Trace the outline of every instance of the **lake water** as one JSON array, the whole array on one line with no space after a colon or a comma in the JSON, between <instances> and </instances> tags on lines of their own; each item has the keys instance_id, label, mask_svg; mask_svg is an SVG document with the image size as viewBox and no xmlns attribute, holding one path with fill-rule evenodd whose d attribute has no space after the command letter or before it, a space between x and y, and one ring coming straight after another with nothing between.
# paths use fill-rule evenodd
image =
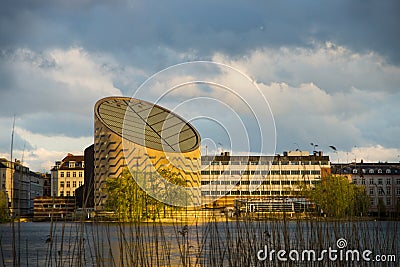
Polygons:
<instances>
[{"instance_id":1,"label":"lake water","mask_svg":"<svg viewBox=\"0 0 400 267\"><path fill-rule=\"evenodd\" d=\"M374 255L395 255L397 262L391 262L384 266L397 266L400 258L400 230L397 222L378 222L374 221L350 222L270 221L255 221L235 222L212 222L185 226L181 223L171 224L142 224L138 225L128 224L101 223L41 222L14 223L14 230L11 224L0 224L0 264L4 266L36 266L225 266L275 266L278 260L275 253L273 261L269 260L260 261L256 254L267 246L269 251L274 250L298 251L314 249L318 252L330 248L337 248L339 239L346 241L344 249L371 250ZM314 263L300 261L295 265L308 266L318 266L322 262ZM365 266L370 263L344 262L351 266ZM332 262L326 259L324 266L337 266L337 262Z\"/></svg>"}]
</instances>

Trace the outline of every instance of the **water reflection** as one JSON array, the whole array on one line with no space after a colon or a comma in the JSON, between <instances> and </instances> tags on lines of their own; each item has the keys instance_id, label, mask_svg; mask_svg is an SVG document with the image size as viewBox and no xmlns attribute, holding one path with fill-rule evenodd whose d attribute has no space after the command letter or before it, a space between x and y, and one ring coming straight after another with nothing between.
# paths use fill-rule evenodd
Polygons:
<instances>
[{"instance_id":1,"label":"water reflection","mask_svg":"<svg viewBox=\"0 0 400 267\"><path fill-rule=\"evenodd\" d=\"M317 250L335 246L336 242L340 237L348 240L348 246L354 249L370 249L375 253L400 255L399 247L400 233L396 222L346 222L276 221L232 221L230 222L214 222L186 225L182 223L168 224L152 224L79 223L59 222L55 223L41 222L14 223L15 236L13 237L11 224L0 224L0 263L4 266L10 266L14 264L18 266L269 266L273 266L276 262L260 262L257 258L257 251L267 246L275 250L284 249L313 249ZM13 250L13 239L15 246Z\"/></svg>"}]
</instances>

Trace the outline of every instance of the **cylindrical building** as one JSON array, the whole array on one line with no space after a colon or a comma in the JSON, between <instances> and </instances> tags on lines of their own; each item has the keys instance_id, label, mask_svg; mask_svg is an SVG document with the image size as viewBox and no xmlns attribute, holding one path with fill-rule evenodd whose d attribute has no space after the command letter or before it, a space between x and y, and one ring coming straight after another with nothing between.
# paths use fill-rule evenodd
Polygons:
<instances>
[{"instance_id":1,"label":"cylindrical building","mask_svg":"<svg viewBox=\"0 0 400 267\"><path fill-rule=\"evenodd\" d=\"M134 178L140 171L142 179L136 179L137 184L152 197L169 205L182 206L201 206L200 185L200 136L196 130L191 124L172 112L160 106L141 100L125 97L108 97L100 100L96 103L94 113L94 124L95 128L94 139L94 194L95 210L103 210L107 197L107 191L105 185L107 179L120 177L124 169L128 169ZM180 179L180 183L173 183L161 175L166 171L173 174Z\"/></svg>"}]
</instances>

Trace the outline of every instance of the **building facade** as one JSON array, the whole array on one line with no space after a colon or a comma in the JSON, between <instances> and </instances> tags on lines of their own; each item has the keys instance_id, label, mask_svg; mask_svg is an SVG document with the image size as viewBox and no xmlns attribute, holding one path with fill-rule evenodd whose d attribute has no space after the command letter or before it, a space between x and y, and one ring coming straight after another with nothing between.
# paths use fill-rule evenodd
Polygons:
<instances>
[{"instance_id":1,"label":"building facade","mask_svg":"<svg viewBox=\"0 0 400 267\"><path fill-rule=\"evenodd\" d=\"M179 116L160 106L141 100L124 97L108 97L97 101L94 110L94 202L95 210L102 211L107 199L106 179L121 177L125 169L134 174L140 173L145 176L140 186L151 196L167 204L176 205L174 201L166 198L166 192L179 197L175 192L182 189L187 197L186 206L197 206L201 205L200 188L200 137L195 128ZM165 179L161 176L162 170L167 170L179 176L186 185L182 187L169 183L166 191ZM145 181L151 179L159 185L153 186Z\"/></svg>"},{"instance_id":2,"label":"building facade","mask_svg":"<svg viewBox=\"0 0 400 267\"><path fill-rule=\"evenodd\" d=\"M0 159L0 180L1 188L6 195L8 200L8 205L12 216L29 216L33 215L34 199L35 197L43 195L43 185L44 181L41 173L37 173L30 171L28 167L24 166L17 160L13 162L5 159Z\"/></svg>"},{"instance_id":3,"label":"building facade","mask_svg":"<svg viewBox=\"0 0 400 267\"><path fill-rule=\"evenodd\" d=\"M75 212L75 197L57 197L41 196L39 197L35 197L34 202L34 220L41 221L56 219L72 219Z\"/></svg>"},{"instance_id":4,"label":"building facade","mask_svg":"<svg viewBox=\"0 0 400 267\"><path fill-rule=\"evenodd\" d=\"M216 207L233 207L237 200L256 203L267 205L268 201L272 204L269 207L278 206L274 204L281 203L304 203L305 200L301 198L301 185L313 185L321 180L321 178L330 174L330 161L328 156L324 156L321 151L311 155L307 152L301 151L292 151L274 156L230 156L229 153L223 153L218 156L202 156L201 182L202 186L201 192L204 205Z\"/></svg>"},{"instance_id":5,"label":"building facade","mask_svg":"<svg viewBox=\"0 0 400 267\"><path fill-rule=\"evenodd\" d=\"M84 181L84 155L75 155L69 154L61 161L56 161L55 164L51 170L51 196L75 196L75 190L79 187L83 185Z\"/></svg>"},{"instance_id":6,"label":"building facade","mask_svg":"<svg viewBox=\"0 0 400 267\"><path fill-rule=\"evenodd\" d=\"M369 211L372 215L379 215L379 213L385 213L385 215L394 215L400 211L400 163L365 163L362 161L358 163L342 164L332 164L332 173L344 176L352 183L365 187L366 192L370 197L371 205Z\"/></svg>"}]
</instances>

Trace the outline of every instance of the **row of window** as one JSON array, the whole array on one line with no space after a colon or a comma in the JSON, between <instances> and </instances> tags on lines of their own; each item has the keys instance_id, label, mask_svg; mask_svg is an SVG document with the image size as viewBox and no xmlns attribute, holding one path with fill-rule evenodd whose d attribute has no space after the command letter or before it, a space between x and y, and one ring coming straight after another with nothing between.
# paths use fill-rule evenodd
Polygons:
<instances>
[{"instance_id":1,"label":"row of window","mask_svg":"<svg viewBox=\"0 0 400 267\"><path fill-rule=\"evenodd\" d=\"M276 161L226 161L202 161L202 165L204 166L213 165L329 165L329 161Z\"/></svg>"},{"instance_id":2,"label":"row of window","mask_svg":"<svg viewBox=\"0 0 400 267\"><path fill-rule=\"evenodd\" d=\"M71 196L75 196L75 191L65 191L65 195L64 195L64 191L60 191L60 196Z\"/></svg>"},{"instance_id":3,"label":"row of window","mask_svg":"<svg viewBox=\"0 0 400 267\"><path fill-rule=\"evenodd\" d=\"M201 192L202 196L214 196L233 195L235 196L240 195L247 195L245 196L252 195L275 195L279 196L284 195L291 195L291 191L277 191L279 190L273 191L242 191L236 190L238 191L203 191Z\"/></svg>"},{"instance_id":4,"label":"row of window","mask_svg":"<svg viewBox=\"0 0 400 267\"><path fill-rule=\"evenodd\" d=\"M283 180L253 181L225 181L214 181L202 180L200 185L291 185L310 184L314 184L318 181L315 180L309 181L303 181L287 180Z\"/></svg>"},{"instance_id":5,"label":"row of window","mask_svg":"<svg viewBox=\"0 0 400 267\"><path fill-rule=\"evenodd\" d=\"M60 173L60 177L64 177L65 174L66 176L67 177L71 177L71 172L67 171L69 172L65 172L61 171ZM81 171L79 172L78 173L78 177L83 177L83 172ZM72 177L77 177L77 172L72 172Z\"/></svg>"},{"instance_id":6,"label":"row of window","mask_svg":"<svg viewBox=\"0 0 400 267\"><path fill-rule=\"evenodd\" d=\"M386 187L386 189L385 189L382 187L377 187L377 194L380 195L391 195L392 191L392 187ZM375 194L375 188L373 187L372 186L369 190L369 195L371 195L371 196ZM399 196L400 196L400 187L397 187L396 190L396 195Z\"/></svg>"},{"instance_id":7,"label":"row of window","mask_svg":"<svg viewBox=\"0 0 400 267\"><path fill-rule=\"evenodd\" d=\"M76 181L72 181L72 187L75 187L73 188L77 187L77 183ZM71 187L71 185L70 181L68 181L66 182L66 186L67 188ZM60 181L60 187L62 187L62 189L65 185L64 181ZM79 181L79 187L83 185L83 182L81 181Z\"/></svg>"},{"instance_id":8,"label":"row of window","mask_svg":"<svg viewBox=\"0 0 400 267\"><path fill-rule=\"evenodd\" d=\"M371 185L375 185L375 184L379 185L383 185L383 178L379 178L377 179L370 178L369 180L369 184ZM364 178L359 179L355 178L353 178L352 181L354 184L358 184L359 183L363 185L367 184L366 183L366 179ZM386 185L391 185L391 178L387 178L386 181ZM400 185L400 178L396 178L396 185ZM376 180L376 183L375 181Z\"/></svg>"},{"instance_id":9,"label":"row of window","mask_svg":"<svg viewBox=\"0 0 400 267\"><path fill-rule=\"evenodd\" d=\"M84 168L84 162L77 162L72 161L68 162L65 162L64 165L65 167L70 168Z\"/></svg>"},{"instance_id":10,"label":"row of window","mask_svg":"<svg viewBox=\"0 0 400 267\"><path fill-rule=\"evenodd\" d=\"M283 171L277 170L270 170L272 171L264 170L261 171L257 170L227 170L223 171L217 170L202 170L200 175L262 175L264 176L269 174L272 175L320 175L320 170L281 170Z\"/></svg>"},{"instance_id":11,"label":"row of window","mask_svg":"<svg viewBox=\"0 0 400 267\"><path fill-rule=\"evenodd\" d=\"M383 170L382 169L378 169L376 172L375 169L369 169L368 172L370 174L379 173L377 174L382 174L383 172ZM391 174L392 172L392 170L390 169L386 169L385 172L387 174ZM357 174L359 170L357 169L353 169L352 172L353 174ZM364 174L368 173L367 172L367 170L365 169L361 169L361 172ZM399 171L395 170L395 174L396 173Z\"/></svg>"},{"instance_id":12,"label":"row of window","mask_svg":"<svg viewBox=\"0 0 400 267\"><path fill-rule=\"evenodd\" d=\"M386 198L386 202L384 198L381 199L385 202L382 202L388 206L391 206L392 204L392 200L390 197ZM377 206L379 202L380 201L378 201L373 198L371 198L370 201L371 206Z\"/></svg>"}]
</instances>

